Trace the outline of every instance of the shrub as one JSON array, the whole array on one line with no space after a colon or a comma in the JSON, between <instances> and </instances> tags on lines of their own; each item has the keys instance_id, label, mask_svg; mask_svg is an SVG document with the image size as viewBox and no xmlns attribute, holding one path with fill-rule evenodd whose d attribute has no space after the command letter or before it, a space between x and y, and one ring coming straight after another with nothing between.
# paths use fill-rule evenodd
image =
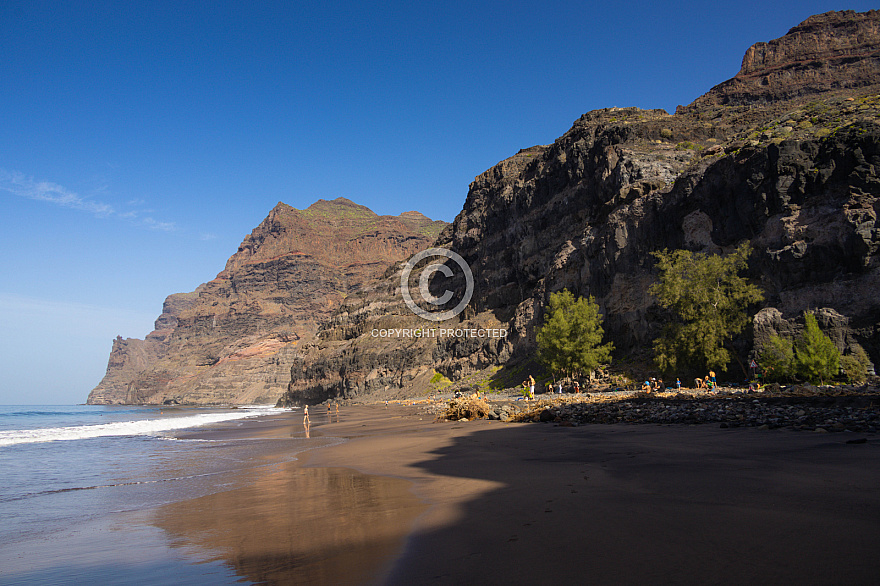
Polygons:
<instances>
[{"instance_id":1,"label":"shrub","mask_svg":"<svg viewBox=\"0 0 880 586\"><path fill-rule=\"evenodd\" d=\"M819 328L815 315L809 312L805 314L805 328L800 339L795 347L795 369L798 376L812 383L822 384L826 381L831 379L838 373L840 365L840 354L833 342Z\"/></svg>"},{"instance_id":2,"label":"shrub","mask_svg":"<svg viewBox=\"0 0 880 586\"><path fill-rule=\"evenodd\" d=\"M793 343L789 340L778 335L773 334L759 356L760 365L763 370L765 379L779 381L791 378L794 371L794 354Z\"/></svg>"},{"instance_id":3,"label":"shrub","mask_svg":"<svg viewBox=\"0 0 880 586\"><path fill-rule=\"evenodd\" d=\"M860 383L866 380L868 367L870 362L867 354L861 346L856 345L854 350L851 354L840 357L840 365L847 379L851 383Z\"/></svg>"}]
</instances>

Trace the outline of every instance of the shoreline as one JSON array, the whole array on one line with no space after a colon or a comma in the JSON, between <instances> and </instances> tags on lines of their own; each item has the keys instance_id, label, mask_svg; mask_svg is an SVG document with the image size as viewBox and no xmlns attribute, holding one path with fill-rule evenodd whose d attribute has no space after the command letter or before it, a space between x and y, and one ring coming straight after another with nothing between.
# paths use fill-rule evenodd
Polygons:
<instances>
[{"instance_id":1,"label":"shoreline","mask_svg":"<svg viewBox=\"0 0 880 586\"><path fill-rule=\"evenodd\" d=\"M880 541L875 529L880 523L880 442L873 432L858 446L846 443L854 434L820 434L751 428L725 429L707 425L601 424L567 427L556 424L510 424L487 420L463 422L438 421L420 405L343 406L339 421L326 424L320 409L314 409L312 438L341 437L345 442L303 452L283 475L335 474L339 470L357 471L359 480L383 478L398 482L386 515L399 506L405 513L374 537L394 535L399 545L372 550L370 530L362 535L367 560L388 554L387 565L364 577L354 565L347 566L347 583L489 583L558 580L612 582L695 583L785 582L870 584L880 570L875 553ZM401 497L401 489L420 501L422 508ZM312 506L328 498L327 494L313 494ZM225 433L206 429L196 434Z\"/></svg>"}]
</instances>

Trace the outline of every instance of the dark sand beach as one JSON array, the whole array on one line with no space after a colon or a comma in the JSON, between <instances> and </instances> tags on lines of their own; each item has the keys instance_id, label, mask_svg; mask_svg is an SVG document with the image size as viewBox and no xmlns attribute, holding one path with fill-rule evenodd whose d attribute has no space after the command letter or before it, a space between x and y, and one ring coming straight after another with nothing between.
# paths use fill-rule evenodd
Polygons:
<instances>
[{"instance_id":1,"label":"dark sand beach","mask_svg":"<svg viewBox=\"0 0 880 586\"><path fill-rule=\"evenodd\" d=\"M876 553L880 540L880 441L874 434L823 434L785 430L725 429L707 425L589 425L565 428L551 424L508 424L495 421L436 422L418 406L375 406L344 407L338 420L317 412L311 438L339 437L347 441L299 454L299 461L255 469L236 489L162 507L153 522L171 537L173 545L201 558L224 562L244 579L274 583L354 584L589 583L737 584L741 583L874 584L880 568ZM267 426L254 421L233 430L206 431L195 434L282 437L301 425L301 416L294 414ZM866 443L846 443L857 436Z\"/></svg>"}]
</instances>

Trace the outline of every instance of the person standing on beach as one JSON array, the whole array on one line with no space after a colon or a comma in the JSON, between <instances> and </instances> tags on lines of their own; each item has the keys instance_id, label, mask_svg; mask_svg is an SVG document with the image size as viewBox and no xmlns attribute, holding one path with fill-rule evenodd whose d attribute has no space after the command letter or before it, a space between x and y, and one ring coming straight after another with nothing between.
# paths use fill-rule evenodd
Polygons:
<instances>
[{"instance_id":1,"label":"person standing on beach","mask_svg":"<svg viewBox=\"0 0 880 586\"><path fill-rule=\"evenodd\" d=\"M308 409L308 405L304 405L304 415L303 424L305 425L309 425L310 421Z\"/></svg>"},{"instance_id":2,"label":"person standing on beach","mask_svg":"<svg viewBox=\"0 0 880 586\"><path fill-rule=\"evenodd\" d=\"M535 386L535 380L532 375L529 375L528 379L529 385L529 398L534 400L535 396L534 390Z\"/></svg>"}]
</instances>

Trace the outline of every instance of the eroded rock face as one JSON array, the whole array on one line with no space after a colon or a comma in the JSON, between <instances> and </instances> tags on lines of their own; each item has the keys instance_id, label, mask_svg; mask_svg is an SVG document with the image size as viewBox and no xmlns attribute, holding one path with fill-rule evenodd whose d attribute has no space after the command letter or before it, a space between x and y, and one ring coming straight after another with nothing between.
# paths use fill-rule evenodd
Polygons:
<instances>
[{"instance_id":1,"label":"eroded rock face","mask_svg":"<svg viewBox=\"0 0 880 586\"><path fill-rule=\"evenodd\" d=\"M320 330L321 341L299 353L283 403L301 403L413 385L432 369L455 379L485 366L534 356L535 333L550 293L566 287L577 295L594 295L604 314L606 334L621 355L646 354L668 316L648 292L657 275L652 251L681 248L714 254L728 252L745 240L754 246L748 275L766 291L764 306L778 312L778 323L790 327L807 309L838 318L826 320L842 350L858 342L876 362L880 354L880 282L878 213L880 188L880 75L876 67L880 38L877 34L878 11L863 14L835 13L813 17L781 39L749 49L741 74L671 116L662 110L613 108L587 113L551 145L526 148L478 176L471 185L462 211L436 242L464 256L475 276L474 300L455 324L496 323L510 331L506 339L493 342L424 339L395 345L371 340L369 330L389 324L417 325L399 303L399 267L388 272L367 303L345 307ZM752 79L760 67L777 72L767 93ZM734 343L743 361L754 346L750 331ZM839 82L853 71L865 73L852 85ZM789 63L806 63L810 68L788 67Z\"/></svg>"},{"instance_id":2,"label":"eroded rock face","mask_svg":"<svg viewBox=\"0 0 880 586\"><path fill-rule=\"evenodd\" d=\"M535 333L550 293L566 287L576 295L594 295L605 317L606 338L614 342L618 356L649 355L650 345L669 316L648 292L656 277L654 250L682 248L714 254L728 252L745 240L753 246L749 275L767 295L753 329L733 343L742 360L763 337L786 328L796 332L804 311L814 310L841 350L860 344L876 364L880 355L880 227L876 224L880 203L880 93L878 13L831 13L810 18L782 38L749 49L741 73L672 115L660 110L612 108L586 113L555 143L524 149L478 176L470 186L463 210L434 243L453 250L465 258L474 275L475 291L467 310L447 323L427 323L407 309L401 298L402 260L431 243L422 230L399 226L421 217L378 218L350 202L322 202L302 212L281 206L249 237L215 280L200 287L195 302L171 311L144 342L120 341L114 346L113 367L93 395L111 401L148 402L184 397L186 402L246 402L275 397L286 386L281 404L298 404L427 386L436 372L454 380L483 369L534 357ZM503 338L407 337L375 335L384 330L414 331L424 327L504 329Z\"/></svg>"},{"instance_id":3,"label":"eroded rock face","mask_svg":"<svg viewBox=\"0 0 880 586\"><path fill-rule=\"evenodd\" d=\"M169 295L153 332L143 340L119 338L115 341L105 377L89 396L88 403L161 403L165 401L200 404L274 402L288 385L293 353L301 339L309 339L347 295L356 294L364 284L382 273L390 263L428 246L444 225L413 211L396 217L379 216L366 208L341 198L331 201L322 200L301 211L280 202L267 217L244 241L215 279L200 286L194 293Z\"/></svg>"},{"instance_id":4,"label":"eroded rock face","mask_svg":"<svg viewBox=\"0 0 880 586\"><path fill-rule=\"evenodd\" d=\"M849 10L815 15L793 28L783 37L767 42L759 42L748 49L743 59L741 70L734 78L720 84L692 104L689 109L694 110L713 104L738 105L766 104L833 91L862 88L875 85L880 75L880 10L859 13Z\"/></svg>"}]
</instances>

